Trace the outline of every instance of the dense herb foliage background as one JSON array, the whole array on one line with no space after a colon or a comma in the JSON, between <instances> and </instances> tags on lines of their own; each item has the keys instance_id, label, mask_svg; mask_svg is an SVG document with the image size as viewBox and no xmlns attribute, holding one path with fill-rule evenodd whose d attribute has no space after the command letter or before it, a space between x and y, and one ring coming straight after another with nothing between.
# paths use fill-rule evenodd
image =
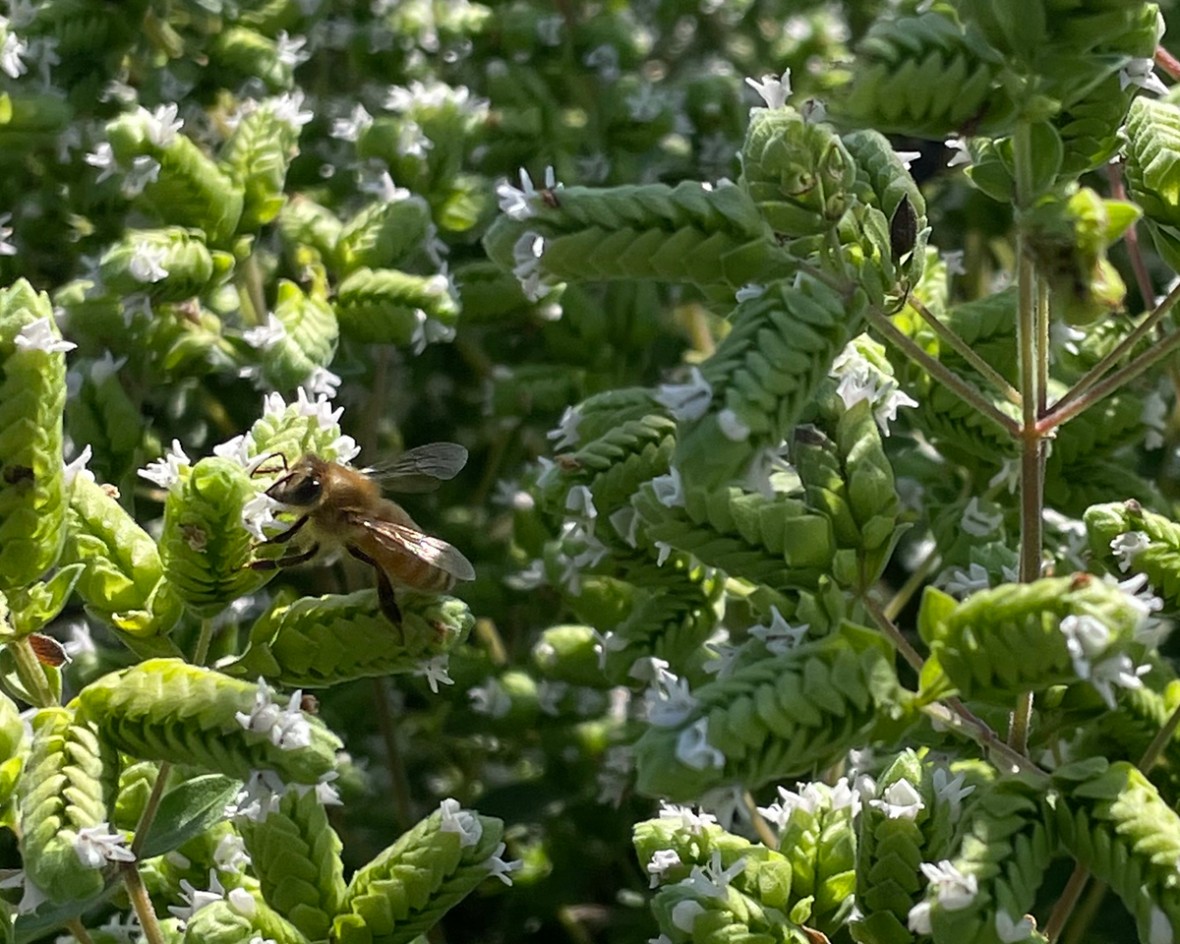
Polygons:
<instances>
[{"instance_id":1,"label":"dense herb foliage background","mask_svg":"<svg viewBox=\"0 0 1180 944\"><path fill-rule=\"evenodd\" d=\"M903 300L910 289L1011 384L1017 384L1012 114L1042 130L1045 203L1022 219L1044 283L1055 295L1051 390L1058 396L1120 342L1175 278L1180 212L1147 158L1132 159L1132 197L1152 220L1142 233L1147 283L1136 282L1121 236L1140 211L1101 202L1135 86L1119 85L1119 69L1152 53L1154 5L1038 1L1042 28L1060 47L1108 31L1034 84L1001 81L1046 67L1029 48L1003 58L1005 4L675 0L591 3L280 0L51 0L10 5L0 56L0 286L23 280L52 299L66 354L65 460L90 449L89 469L161 546L167 580L185 579L201 540L170 525L195 498L137 472L181 448L193 463L284 409L325 395L344 411L320 448L354 438L360 467L424 442L458 441L472 454L461 476L404 504L424 529L463 550L478 573L451 604L414 625L443 628L395 672L361 670L372 615L333 616L317 712L348 752L331 816L349 875L449 797L505 823L506 858L522 860L512 888L485 881L431 932L431 941L646 941L660 933L651 914L652 839L634 827L658 814L657 794L703 805L738 836L756 837L751 807L771 805L782 760L751 759L773 736L731 721L751 742L703 772L642 716L655 656L696 686L709 684L725 642L769 641L779 620L811 626L814 701L840 719L819 726L830 742L798 776L869 772L886 788L912 773L933 803L932 773L902 748L928 748L985 793L995 778L973 745L922 719L869 616L901 591L894 621L936 655L953 684L922 678L931 703L956 688L1001 733L1017 691L1045 691L1028 756L1051 769L1073 757L1136 761L1175 704L1174 644L1130 650L1152 672L1142 693L1130 683L1109 715L1103 689L1081 685L1057 623L1093 611L1130 647L1138 615L1112 588L1071 584L1074 570L1128 576L1113 540L1146 529L1155 545L1139 565L1172 615L1180 573L1174 518L1180 478L1172 385L1161 366L1063 427L1045 464L1044 573L1061 579L1014 592L1020 559L1019 444L995 418L959 401L925 368L865 337L852 348L884 399L856 412L828 370L873 305L920 349L982 387L989 377L937 339ZM235 564L176 604L171 641L185 655L211 638L208 664L230 666L271 606L370 587L372 572L348 559L264 578ZM800 941L800 926L826 927L833 940L906 941L905 912L922 900L916 858L899 899L857 899L893 921L849 932L853 865L780 921L761 915L714 929L720 941ZM166 652L86 595L87 576L49 631L64 640L93 634L64 671L65 699L110 672ZM790 70L793 145L815 160L798 180L780 172L776 137L755 162L751 108L773 115L745 77L767 80ZM1145 786L1132 771L1119 786L1173 826L1179 757L1170 746ZM260 483L222 469L228 516L216 554L250 554L239 511ZM523 221L505 181L551 225L555 251L532 270L521 262ZM749 453L716 451L683 399L702 373L719 396L707 419ZM1024 910L1050 911L1074 864L1044 853ZM808 322L784 353L751 327L761 305ZM954 634L977 621L994 629L1014 664L990 663ZM1131 920L1110 894L1081 940L1125 939ZM829 204L808 202L834 150L854 157ZM755 370L802 349L813 358L806 383ZM1001 787L1003 814L1037 808L1036 789ZM953 165L952 133L975 138L973 178ZM433 645L451 655L444 685L415 661ZM1081 92L1065 92L1089 55L1110 66ZM725 208L725 186L745 172L754 203ZM885 827L861 841L861 866L898 838ZM1131 144L1171 121L1142 108ZM1174 896L1177 869L1158 858L1151 880ZM0 868L21 866L14 834L2 832ZM988 23L963 39L928 18ZM1146 933L1159 895L1129 907ZM763 301L734 295L746 282L775 283ZM971 611L953 607L970 590L996 592ZM834 258L852 275L836 286L823 275ZM823 102L845 142L828 145ZM851 677L855 712L833 694ZM1148 522L1113 504L1134 497ZM1026 846L1051 843L1039 820ZM715 714L737 710L712 688ZM86 557L67 537L66 558Z\"/></svg>"}]
</instances>

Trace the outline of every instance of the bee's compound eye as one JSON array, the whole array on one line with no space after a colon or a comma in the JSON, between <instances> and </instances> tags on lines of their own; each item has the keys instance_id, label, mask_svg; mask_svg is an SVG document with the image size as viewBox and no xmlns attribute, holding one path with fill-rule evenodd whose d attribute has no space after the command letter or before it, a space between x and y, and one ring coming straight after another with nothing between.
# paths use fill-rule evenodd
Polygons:
<instances>
[{"instance_id":1,"label":"bee's compound eye","mask_svg":"<svg viewBox=\"0 0 1180 944\"><path fill-rule=\"evenodd\" d=\"M272 498L287 505L302 506L314 504L320 497L322 490L322 485L318 478L311 474L300 474L296 473L282 479L270 488L267 493Z\"/></svg>"}]
</instances>

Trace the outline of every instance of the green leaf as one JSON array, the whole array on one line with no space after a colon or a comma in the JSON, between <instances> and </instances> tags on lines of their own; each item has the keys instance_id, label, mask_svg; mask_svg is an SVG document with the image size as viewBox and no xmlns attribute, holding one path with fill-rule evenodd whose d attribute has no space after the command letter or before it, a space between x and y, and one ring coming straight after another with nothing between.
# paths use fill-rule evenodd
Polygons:
<instances>
[{"instance_id":1,"label":"green leaf","mask_svg":"<svg viewBox=\"0 0 1180 944\"><path fill-rule=\"evenodd\" d=\"M217 774L208 774L191 779L166 793L150 826L140 854L141 859L152 858L177 848L189 839L224 819L226 806L241 787L240 781Z\"/></svg>"},{"instance_id":2,"label":"green leaf","mask_svg":"<svg viewBox=\"0 0 1180 944\"><path fill-rule=\"evenodd\" d=\"M85 565L78 563L61 568L47 581L35 583L19 591L9 592L8 599L11 610L11 624L17 635L21 637L37 632L57 617L66 604Z\"/></svg>"}]
</instances>

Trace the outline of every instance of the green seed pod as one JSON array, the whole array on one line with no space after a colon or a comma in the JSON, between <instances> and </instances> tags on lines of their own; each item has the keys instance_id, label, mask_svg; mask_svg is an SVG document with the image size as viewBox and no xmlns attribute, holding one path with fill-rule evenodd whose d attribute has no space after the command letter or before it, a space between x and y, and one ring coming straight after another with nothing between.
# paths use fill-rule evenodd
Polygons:
<instances>
[{"instance_id":1,"label":"green seed pod","mask_svg":"<svg viewBox=\"0 0 1180 944\"><path fill-rule=\"evenodd\" d=\"M167 224L203 230L213 245L224 245L234 233L241 217L243 202L243 189L190 139L178 131L181 122L176 120L176 106L164 106L154 114L141 107L135 112L125 113L107 124L106 132L114 155L121 166L129 168L136 158L147 157L160 164L158 175L146 183L142 197Z\"/></svg>"},{"instance_id":2,"label":"green seed pod","mask_svg":"<svg viewBox=\"0 0 1180 944\"><path fill-rule=\"evenodd\" d=\"M243 944L252 940L273 942L277 944L308 944L309 939L295 926L265 904L243 889L236 889L225 899L204 905L187 921L183 938L184 944Z\"/></svg>"},{"instance_id":3,"label":"green seed pod","mask_svg":"<svg viewBox=\"0 0 1180 944\"><path fill-rule=\"evenodd\" d=\"M0 292L0 589L13 589L29 584L59 559L63 537L66 500L62 472L62 419L66 393L64 352L73 346L61 340L47 295L35 292L23 278Z\"/></svg>"},{"instance_id":4,"label":"green seed pod","mask_svg":"<svg viewBox=\"0 0 1180 944\"><path fill-rule=\"evenodd\" d=\"M934 655L929 671L923 673L923 688L938 687L940 669L964 698L1007 704L1020 693L1078 681L1079 674L1108 690L1112 682L1102 672L1102 666L1115 666L1134 646L1136 633L1148 615L1138 601L1118 588L1085 573L1070 577L1048 578L1025 584L1008 584L978 592L958 604L940 591L928 587L919 616L919 631Z\"/></svg>"},{"instance_id":5,"label":"green seed pod","mask_svg":"<svg viewBox=\"0 0 1180 944\"><path fill-rule=\"evenodd\" d=\"M719 568L729 575L778 588L813 588L831 566L835 545L830 520L812 511L799 499L777 497L769 498L737 488L702 489L689 487L683 489L682 505L665 505L651 484L641 489L633 503L644 524L644 534L649 541L660 542L692 555L707 566Z\"/></svg>"},{"instance_id":6,"label":"green seed pod","mask_svg":"<svg viewBox=\"0 0 1180 944\"><path fill-rule=\"evenodd\" d=\"M539 640L532 649L532 661L546 679L591 687L603 687L606 683L605 674L599 666L594 627L582 625L563 625L551 627L543 631Z\"/></svg>"},{"instance_id":7,"label":"green seed pod","mask_svg":"<svg viewBox=\"0 0 1180 944\"><path fill-rule=\"evenodd\" d=\"M291 389L306 381L318 367L326 369L335 355L339 329L333 306L315 294L307 294L296 284L285 279L279 281L273 317L263 329L263 340L250 344L257 349L259 375L271 386L281 390Z\"/></svg>"},{"instance_id":8,"label":"green seed pod","mask_svg":"<svg viewBox=\"0 0 1180 944\"><path fill-rule=\"evenodd\" d=\"M10 816L9 804L20 777L25 762L28 746L25 742L25 730L16 705L7 695L0 693L0 759L0 802L0 821L7 821Z\"/></svg>"},{"instance_id":9,"label":"green seed pod","mask_svg":"<svg viewBox=\"0 0 1180 944\"><path fill-rule=\"evenodd\" d=\"M848 300L818 280L802 275L796 279L770 282L761 294L740 303L735 311L732 330L701 368L701 376L712 395L708 413L681 433L673 463L687 480L703 484L720 484L739 475L760 444L777 446L797 422L840 351L858 329L868 302L861 291Z\"/></svg>"},{"instance_id":10,"label":"green seed pod","mask_svg":"<svg viewBox=\"0 0 1180 944\"><path fill-rule=\"evenodd\" d=\"M269 811L261 822L243 817L236 822L250 854L252 871L260 881L262 898L278 913L283 915L310 940L322 940L327 937L332 918L340 911L345 892L340 839L329 823L325 809L313 790L290 790L283 795L277 809Z\"/></svg>"},{"instance_id":11,"label":"green seed pod","mask_svg":"<svg viewBox=\"0 0 1180 944\"><path fill-rule=\"evenodd\" d=\"M355 873L348 887L342 910L333 923L332 939L343 944L365 941L383 944L406 944L433 927L444 915L496 869L503 829L501 821L461 809L454 800L446 800L440 810L428 816Z\"/></svg>"},{"instance_id":12,"label":"green seed pod","mask_svg":"<svg viewBox=\"0 0 1180 944\"><path fill-rule=\"evenodd\" d=\"M335 259L343 275L361 268L388 269L397 266L411 254L422 251L424 246L432 237L433 224L429 205L422 197L402 191L403 196L391 200L372 203L343 226L336 244Z\"/></svg>"},{"instance_id":13,"label":"green seed pod","mask_svg":"<svg viewBox=\"0 0 1180 944\"><path fill-rule=\"evenodd\" d=\"M792 920L820 929L832 935L845 923L853 907L857 881L856 870L857 833L854 825L855 795L843 779L833 787L819 782L808 784L795 795L778 788L781 801L766 809L767 816L778 813L779 848L792 866L791 904L788 913ZM795 796L804 802L794 803Z\"/></svg>"},{"instance_id":14,"label":"green seed pod","mask_svg":"<svg viewBox=\"0 0 1180 944\"><path fill-rule=\"evenodd\" d=\"M396 627L379 611L375 590L364 590L345 596L304 597L293 602L276 604L253 624L246 653L223 669L230 675L274 680L286 686L305 688L324 687L357 678L415 672L427 660L449 653L466 639L475 620L466 604L453 597L406 593L398 596L403 621Z\"/></svg>"},{"instance_id":15,"label":"green seed pod","mask_svg":"<svg viewBox=\"0 0 1180 944\"><path fill-rule=\"evenodd\" d=\"M222 253L211 254L200 232L173 227L166 227L155 230L129 231L102 256L99 268L101 279L108 290L117 294L145 293L155 302L178 302L187 300L202 293L224 280L233 269L232 257Z\"/></svg>"},{"instance_id":16,"label":"green seed pod","mask_svg":"<svg viewBox=\"0 0 1180 944\"><path fill-rule=\"evenodd\" d=\"M663 936L674 944L723 944L732 941L761 944L806 944L808 937L801 927L794 924L778 909L762 907L753 899L731 886L723 886L719 893L700 891L689 881L661 889L652 902L652 909Z\"/></svg>"},{"instance_id":17,"label":"green seed pod","mask_svg":"<svg viewBox=\"0 0 1180 944\"><path fill-rule=\"evenodd\" d=\"M914 752L907 751L899 755L877 782L874 797L863 797L858 826L857 861L857 904L862 916L857 923L856 941L866 944L898 944L911 940L906 920L920 889L918 866L925 858L924 822L931 816L931 791L920 760Z\"/></svg>"},{"instance_id":18,"label":"green seed pod","mask_svg":"<svg viewBox=\"0 0 1180 944\"><path fill-rule=\"evenodd\" d=\"M893 654L883 638L868 630L846 624L833 634L737 670L726 679L709 682L693 692L695 707L674 727L649 727L635 745L638 790L648 795L664 795L673 799L697 797L708 788L738 782L751 789L771 781L798 775L832 761L860 738L874 722L878 712L895 697L897 683L892 666Z\"/></svg>"},{"instance_id":19,"label":"green seed pod","mask_svg":"<svg viewBox=\"0 0 1180 944\"><path fill-rule=\"evenodd\" d=\"M138 824L159 774L159 766L156 762L142 761L124 765L120 771L115 803L112 809L112 824L118 828L134 830Z\"/></svg>"},{"instance_id":20,"label":"green seed pod","mask_svg":"<svg viewBox=\"0 0 1180 944\"><path fill-rule=\"evenodd\" d=\"M119 481L134 468L136 450L143 436L140 408L130 398L118 375L123 360L116 361L108 355L87 365L80 377L71 371L70 377L81 382L75 387L71 382L70 410L65 414L66 430L72 441L90 446L94 455L89 464L105 481Z\"/></svg>"},{"instance_id":21,"label":"green seed pod","mask_svg":"<svg viewBox=\"0 0 1180 944\"><path fill-rule=\"evenodd\" d=\"M288 404L277 394L271 394L266 399L262 416L256 420L241 442L241 450L247 460L262 456L282 456L289 468L303 455L310 452L329 460L351 462L358 450L351 437L343 436L338 423L342 409L333 410L326 398L320 397L313 402L300 387L295 402ZM256 472L254 478L256 487L263 488L266 480L261 473ZM264 463L264 467L269 469L272 463Z\"/></svg>"},{"instance_id":22,"label":"green seed pod","mask_svg":"<svg viewBox=\"0 0 1180 944\"><path fill-rule=\"evenodd\" d=\"M258 703L269 702L259 687L208 669L188 665L176 659L154 659L108 674L83 688L76 700L80 717L95 720L104 735L117 749L138 758L188 764L244 780L255 770L274 770L286 781L314 784L335 768L335 754L342 745L319 719L289 707L267 732L246 728L244 721L254 726Z\"/></svg>"},{"instance_id":23,"label":"green seed pod","mask_svg":"<svg viewBox=\"0 0 1180 944\"><path fill-rule=\"evenodd\" d=\"M1135 501L1095 505L1086 511L1084 517L1091 553L1112 574L1122 579L1138 574L1145 574L1153 591L1163 599L1166 612L1173 613L1180 610L1180 526L1165 516L1148 511Z\"/></svg>"},{"instance_id":24,"label":"green seed pod","mask_svg":"<svg viewBox=\"0 0 1180 944\"><path fill-rule=\"evenodd\" d=\"M76 588L90 612L124 632L139 637L155 636L169 632L180 618L183 603L166 580L157 545L116 500L109 486L100 486L87 473L79 473L74 479L66 521L67 531L62 563L82 563L84 567Z\"/></svg>"},{"instance_id":25,"label":"green seed pod","mask_svg":"<svg viewBox=\"0 0 1180 944\"><path fill-rule=\"evenodd\" d=\"M1057 770L1054 779L1058 792L1049 814L1058 828L1061 842L1096 878L1111 885L1135 919L1141 941L1175 939L1180 932L1180 899L1176 894L1176 863L1180 857L1180 816L1140 771L1127 761L1110 764L1096 758Z\"/></svg>"},{"instance_id":26,"label":"green seed pod","mask_svg":"<svg viewBox=\"0 0 1180 944\"><path fill-rule=\"evenodd\" d=\"M296 194L286 202L278 216L278 227L283 240L289 247L310 246L318 252L322 261L333 258L342 228L342 224L332 211L303 195Z\"/></svg>"},{"instance_id":27,"label":"green seed pod","mask_svg":"<svg viewBox=\"0 0 1180 944\"><path fill-rule=\"evenodd\" d=\"M160 554L166 579L187 606L199 615L213 616L234 600L259 588L267 581L269 575L249 568L254 540L243 524L243 507L256 496L257 485L237 461L215 456L201 459L189 470L180 472L165 501L164 527L160 542Z\"/></svg>"},{"instance_id":28,"label":"green seed pod","mask_svg":"<svg viewBox=\"0 0 1180 944\"><path fill-rule=\"evenodd\" d=\"M991 134L1004 133L1014 117L1014 105L998 85L1004 58L972 30L965 30L952 16L940 11L929 11L920 15L878 20L859 44L854 62L852 82L843 99L836 104L837 111L856 123L883 131L940 140L970 125L976 133Z\"/></svg>"},{"instance_id":29,"label":"green seed pod","mask_svg":"<svg viewBox=\"0 0 1180 944\"><path fill-rule=\"evenodd\" d=\"M420 332L426 331L426 319L431 318L441 323L444 329L453 325L458 317L458 305L449 281L444 275L419 276L388 269L375 270L360 268L353 272L339 284L334 304L341 331L347 337L368 343L390 343L406 346L413 344Z\"/></svg>"},{"instance_id":30,"label":"green seed pod","mask_svg":"<svg viewBox=\"0 0 1180 944\"><path fill-rule=\"evenodd\" d=\"M862 130L843 135L842 143L854 162L856 171L855 194L861 201L879 208L887 219L893 218L903 200L907 200L917 219L919 228L925 225L926 209L925 199L902 160L884 135L872 130Z\"/></svg>"},{"instance_id":31,"label":"green seed pod","mask_svg":"<svg viewBox=\"0 0 1180 944\"><path fill-rule=\"evenodd\" d=\"M263 82L270 93L278 93L292 88L294 67L279 51L276 41L246 26L227 26L218 32L208 47L209 69L228 87L234 86L238 81L251 80Z\"/></svg>"},{"instance_id":32,"label":"green seed pod","mask_svg":"<svg viewBox=\"0 0 1180 944\"><path fill-rule=\"evenodd\" d=\"M948 944L965 941L993 944L1016 940L1044 940L1029 927L1025 937L1019 938L1011 931L1001 937L1001 928L1015 928L1034 905L1042 879L1056 851L1056 832L1041 803L1045 786L1028 779L1006 777L989 786L981 797L973 800L957 854L948 862L956 874L976 883L977 890L970 900L949 908L938 901L936 879L928 887L929 916L935 943ZM938 862L944 870L948 863Z\"/></svg>"},{"instance_id":33,"label":"green seed pod","mask_svg":"<svg viewBox=\"0 0 1180 944\"><path fill-rule=\"evenodd\" d=\"M98 893L104 885L103 867L107 860L99 853L93 860L86 854L91 848L83 830L108 831L102 828L111 819L110 807L117 776L117 756L92 723L65 708L45 708L32 716L32 742L23 774L16 788L24 869L33 883L55 902L83 900Z\"/></svg>"},{"instance_id":34,"label":"green seed pod","mask_svg":"<svg viewBox=\"0 0 1180 944\"><path fill-rule=\"evenodd\" d=\"M287 202L284 187L291 160L298 152L299 126L279 115L276 100L267 100L241 118L219 153L219 162L233 179L242 193L242 212L237 228L239 232L252 232L274 220Z\"/></svg>"},{"instance_id":35,"label":"green seed pod","mask_svg":"<svg viewBox=\"0 0 1180 944\"><path fill-rule=\"evenodd\" d=\"M1139 95L1131 104L1126 123L1127 146L1126 163L1126 179L1128 190L1150 221L1165 227L1180 228L1180 135L1180 105Z\"/></svg>"},{"instance_id":36,"label":"green seed pod","mask_svg":"<svg viewBox=\"0 0 1180 944\"><path fill-rule=\"evenodd\" d=\"M745 866L733 876L732 886L755 900L762 906L787 911L792 901L791 888L792 874L791 863L783 854L729 833L715 824L687 824L673 815L637 823L633 829L633 841L641 867L665 886L688 879L693 866L710 867L714 852L718 853L720 866L727 872L741 859ZM676 852L676 862L666 867L661 866L659 853Z\"/></svg>"},{"instance_id":37,"label":"green seed pod","mask_svg":"<svg viewBox=\"0 0 1180 944\"><path fill-rule=\"evenodd\" d=\"M742 171L740 183L778 238L817 235L831 230L850 204L858 167L841 140L828 125L809 123L792 107L753 109L741 153Z\"/></svg>"}]
</instances>

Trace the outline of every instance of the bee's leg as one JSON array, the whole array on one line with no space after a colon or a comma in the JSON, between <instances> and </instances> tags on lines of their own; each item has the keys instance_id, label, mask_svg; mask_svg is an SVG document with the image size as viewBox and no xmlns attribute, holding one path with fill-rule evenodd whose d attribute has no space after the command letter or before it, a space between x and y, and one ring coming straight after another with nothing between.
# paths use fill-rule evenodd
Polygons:
<instances>
[{"instance_id":1,"label":"bee's leg","mask_svg":"<svg viewBox=\"0 0 1180 944\"><path fill-rule=\"evenodd\" d=\"M276 559L263 559L252 561L248 565L252 570L269 571L294 566L310 560L319 552L319 544L312 544L308 549Z\"/></svg>"},{"instance_id":2,"label":"bee's leg","mask_svg":"<svg viewBox=\"0 0 1180 944\"><path fill-rule=\"evenodd\" d=\"M261 542L263 544L283 544L292 540L308 521L308 516L305 515L300 518L288 529Z\"/></svg>"},{"instance_id":3,"label":"bee's leg","mask_svg":"<svg viewBox=\"0 0 1180 944\"><path fill-rule=\"evenodd\" d=\"M349 545L347 549L353 557L372 567L377 577L377 586L380 608L389 620L396 625L400 626L402 619L402 615L396 601L394 590L384 570L370 557L354 546Z\"/></svg>"}]
</instances>

